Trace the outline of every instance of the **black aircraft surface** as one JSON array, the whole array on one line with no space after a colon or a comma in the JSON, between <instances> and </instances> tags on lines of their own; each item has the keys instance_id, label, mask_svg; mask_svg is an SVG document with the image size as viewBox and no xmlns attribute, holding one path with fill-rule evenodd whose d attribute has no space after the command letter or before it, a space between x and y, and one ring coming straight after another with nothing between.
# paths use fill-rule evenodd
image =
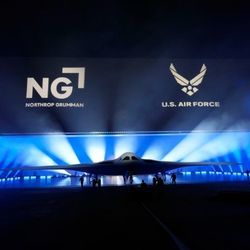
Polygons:
<instances>
[{"instance_id":1,"label":"black aircraft surface","mask_svg":"<svg viewBox=\"0 0 250 250\"><path fill-rule=\"evenodd\" d=\"M137 156L131 152L126 152L119 157L113 160L107 160L95 163L83 164L64 165L50 166L27 166L11 169L12 170L71 170L83 172L85 175L94 176L95 179L98 180L98 176L119 176L119 175L124 177L124 181L128 179L132 180L133 175L146 175L150 174L157 175L160 173L165 174L171 171L179 168L195 166L211 166L234 165L242 165L242 163L236 162L181 162L165 161L161 161L149 159L144 159Z\"/></svg>"}]
</instances>

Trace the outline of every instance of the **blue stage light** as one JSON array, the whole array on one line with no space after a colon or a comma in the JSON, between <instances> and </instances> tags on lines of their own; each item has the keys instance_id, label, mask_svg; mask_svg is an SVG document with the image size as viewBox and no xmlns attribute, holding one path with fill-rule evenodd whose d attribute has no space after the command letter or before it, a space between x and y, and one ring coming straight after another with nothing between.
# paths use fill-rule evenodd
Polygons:
<instances>
[{"instance_id":1,"label":"blue stage light","mask_svg":"<svg viewBox=\"0 0 250 250\"><path fill-rule=\"evenodd\" d=\"M137 152L138 141L138 137L137 136L125 135L120 135L122 136L118 136L114 137L114 145L115 143L114 150L114 157L116 158L123 154L125 152Z\"/></svg>"},{"instance_id":2,"label":"blue stage light","mask_svg":"<svg viewBox=\"0 0 250 250\"><path fill-rule=\"evenodd\" d=\"M84 145L85 145L87 155L91 160L92 162L96 162L103 161L105 158L106 147L105 140L104 136L96 135L97 136L91 135L88 137L82 137ZM84 151L84 148L83 149Z\"/></svg>"},{"instance_id":3,"label":"blue stage light","mask_svg":"<svg viewBox=\"0 0 250 250\"><path fill-rule=\"evenodd\" d=\"M199 147L209 140L209 137L212 136L208 133L200 133L193 132L189 133L186 133L182 134L182 139L179 143L174 146L172 150L163 157L162 160L167 161L178 161L184 158L189 154L196 151ZM175 137L178 139L178 133Z\"/></svg>"},{"instance_id":4,"label":"blue stage light","mask_svg":"<svg viewBox=\"0 0 250 250\"><path fill-rule=\"evenodd\" d=\"M49 135L44 138L46 140L45 142L47 150L63 161L68 164L79 164L80 162L74 150L66 136L67 135L61 134L59 135Z\"/></svg>"},{"instance_id":5,"label":"blue stage light","mask_svg":"<svg viewBox=\"0 0 250 250\"><path fill-rule=\"evenodd\" d=\"M108 134L62 135L38 135L0 136L0 140L2 144L0 150L1 169L22 166L38 166L49 165L54 166L62 164L74 164L81 163L96 162L120 156L123 152L130 151L135 153L140 157L148 159L194 161L232 161L243 162L246 166L221 166L219 167L209 166L205 168L195 167L187 167L180 170L184 173L199 172L212 174L216 171L228 175L232 172L243 173L249 164L250 150L250 132L232 132L228 131L223 133L213 132L168 133L146 134ZM15 178L20 176L19 172L13 173L11 171L6 174L1 173L1 177ZM25 175L51 175L51 171L41 172L31 171ZM56 172L61 175L73 173L58 169Z\"/></svg>"}]
</instances>

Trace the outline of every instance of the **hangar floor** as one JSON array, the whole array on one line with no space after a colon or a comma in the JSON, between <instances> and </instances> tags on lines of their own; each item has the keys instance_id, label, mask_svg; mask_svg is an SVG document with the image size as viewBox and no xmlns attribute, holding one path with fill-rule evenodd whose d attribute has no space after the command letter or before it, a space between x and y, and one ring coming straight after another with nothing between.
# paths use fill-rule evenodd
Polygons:
<instances>
[{"instance_id":1,"label":"hangar floor","mask_svg":"<svg viewBox=\"0 0 250 250\"><path fill-rule=\"evenodd\" d=\"M34 187L26 185L25 188L0 188L0 243L7 249L94 249L100 248L119 249L156 249L160 247L166 249L249 249L250 208L250 182L246 179L240 179L242 176L235 176L234 181L219 181L184 183L190 176L185 176L182 181L179 177L177 185L168 184L160 188L149 186L143 190L137 185L118 186L108 185L98 188L93 188L87 185L81 189L76 178L71 178L71 185L61 185L67 178L60 181L52 178L47 186L43 185ZM34 181L30 180L26 183Z\"/></svg>"}]
</instances>

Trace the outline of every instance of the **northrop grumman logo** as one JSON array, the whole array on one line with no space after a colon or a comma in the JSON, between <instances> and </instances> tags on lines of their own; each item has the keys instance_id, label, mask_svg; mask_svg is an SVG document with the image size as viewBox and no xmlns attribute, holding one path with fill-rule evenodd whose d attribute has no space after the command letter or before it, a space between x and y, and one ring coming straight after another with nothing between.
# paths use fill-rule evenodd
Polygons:
<instances>
[{"instance_id":1,"label":"northrop grumman logo","mask_svg":"<svg viewBox=\"0 0 250 250\"><path fill-rule=\"evenodd\" d=\"M62 102L49 102L45 101L49 98L49 95L51 95L55 98L61 100L69 98L72 94L74 87L74 82L71 81L69 77L62 76L57 78L53 79L47 77L43 77L41 82L39 82L33 77L28 77L27 80L26 99L32 99L34 92L41 98L42 102L35 102L25 103L25 108L50 107L75 107L80 108L84 107L84 102L68 102L70 103ZM62 67L62 74L78 74L77 89L84 89L85 83L85 67Z\"/></svg>"},{"instance_id":2,"label":"northrop grumman logo","mask_svg":"<svg viewBox=\"0 0 250 250\"><path fill-rule=\"evenodd\" d=\"M47 77L42 78L42 82L41 86L33 77L28 77L27 80L27 85L26 98L33 98L33 91L35 90L37 93L41 98L48 98L49 92L49 90L54 97L59 99L63 99L67 98L71 95L74 87L69 85L72 83L70 79L65 77L59 77L55 79L50 83L50 79ZM85 76L85 68L65 67L62 68L62 73L65 74L78 74L78 88L84 88ZM50 89L49 87L50 84Z\"/></svg>"},{"instance_id":3,"label":"northrop grumman logo","mask_svg":"<svg viewBox=\"0 0 250 250\"><path fill-rule=\"evenodd\" d=\"M178 73L173 64L171 62L170 69L170 70L178 84L179 84L182 86L183 86L181 90L187 94L187 95L191 96L199 90L196 86L200 85L207 70L205 64L203 64L201 68L200 73L190 80L187 79Z\"/></svg>"}]
</instances>

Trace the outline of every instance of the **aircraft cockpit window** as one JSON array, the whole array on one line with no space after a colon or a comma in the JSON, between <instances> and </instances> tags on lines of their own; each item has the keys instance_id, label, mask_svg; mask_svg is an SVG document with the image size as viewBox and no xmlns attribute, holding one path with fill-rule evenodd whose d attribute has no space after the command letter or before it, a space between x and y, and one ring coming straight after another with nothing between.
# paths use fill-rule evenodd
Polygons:
<instances>
[{"instance_id":1,"label":"aircraft cockpit window","mask_svg":"<svg viewBox=\"0 0 250 250\"><path fill-rule=\"evenodd\" d=\"M134 156L132 156L131 159L134 160L139 160Z\"/></svg>"},{"instance_id":2,"label":"aircraft cockpit window","mask_svg":"<svg viewBox=\"0 0 250 250\"><path fill-rule=\"evenodd\" d=\"M122 159L124 160L130 160L129 156L127 156Z\"/></svg>"}]
</instances>

